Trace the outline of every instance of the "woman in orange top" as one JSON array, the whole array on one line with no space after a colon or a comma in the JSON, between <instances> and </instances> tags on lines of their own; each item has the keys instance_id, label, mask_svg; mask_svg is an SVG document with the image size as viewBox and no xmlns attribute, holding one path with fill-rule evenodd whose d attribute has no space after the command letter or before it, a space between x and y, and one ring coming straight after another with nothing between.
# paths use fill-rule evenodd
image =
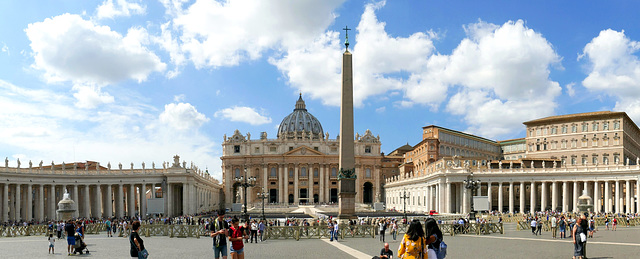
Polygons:
<instances>
[{"instance_id":1,"label":"woman in orange top","mask_svg":"<svg viewBox=\"0 0 640 259\"><path fill-rule=\"evenodd\" d=\"M404 235L399 247L398 254L398 258L415 259L427 259L427 251L428 245L425 239L424 235L424 231L421 224L419 220L416 219L411 222L406 234Z\"/></svg>"}]
</instances>

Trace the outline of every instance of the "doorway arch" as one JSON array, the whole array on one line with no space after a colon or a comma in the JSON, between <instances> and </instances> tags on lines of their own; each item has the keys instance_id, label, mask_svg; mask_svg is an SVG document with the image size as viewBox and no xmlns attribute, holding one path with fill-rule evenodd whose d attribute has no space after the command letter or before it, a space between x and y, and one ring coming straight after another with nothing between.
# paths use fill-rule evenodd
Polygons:
<instances>
[{"instance_id":1,"label":"doorway arch","mask_svg":"<svg viewBox=\"0 0 640 259\"><path fill-rule=\"evenodd\" d=\"M363 188L364 186L363 193L363 203L370 204L373 202L373 184L370 182L365 182Z\"/></svg>"}]
</instances>

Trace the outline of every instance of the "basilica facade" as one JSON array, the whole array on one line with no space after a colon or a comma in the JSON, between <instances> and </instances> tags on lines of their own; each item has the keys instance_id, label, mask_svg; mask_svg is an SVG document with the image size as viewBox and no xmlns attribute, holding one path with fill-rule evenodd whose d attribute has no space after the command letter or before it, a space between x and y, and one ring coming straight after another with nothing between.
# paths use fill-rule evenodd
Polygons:
<instances>
[{"instance_id":1,"label":"basilica facade","mask_svg":"<svg viewBox=\"0 0 640 259\"><path fill-rule=\"evenodd\" d=\"M305 102L300 95L291 114L285 117L279 125L276 139L268 139L265 131L256 139L252 139L250 133L243 135L237 129L231 137L224 136L222 162L223 186L225 197L225 206L230 208L232 203L243 203L245 198L249 205L263 202L258 194L263 192L266 196L265 202L272 204L329 204L338 202L339 142L340 135L331 140L329 133L325 133L319 120L307 111ZM382 159L380 138L368 130L363 135L357 134L354 138L357 182L356 202L367 204L379 201L381 194ZM246 198L237 181L240 177L255 179L255 186L247 188Z\"/></svg>"}]
</instances>

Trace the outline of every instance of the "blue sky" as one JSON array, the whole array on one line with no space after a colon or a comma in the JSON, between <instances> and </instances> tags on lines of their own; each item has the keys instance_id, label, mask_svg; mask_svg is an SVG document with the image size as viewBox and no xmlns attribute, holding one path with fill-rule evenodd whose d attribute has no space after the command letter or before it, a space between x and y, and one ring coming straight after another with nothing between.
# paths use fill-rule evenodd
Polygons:
<instances>
[{"instance_id":1,"label":"blue sky","mask_svg":"<svg viewBox=\"0 0 640 259\"><path fill-rule=\"evenodd\" d=\"M591 1L581 6L569 1L361 1L330 0L324 1L103 0L95 1L73 0L44 1L0 1L0 151L15 167L16 159L59 163L90 160L113 163L159 165L177 154L220 178L221 139L237 130L257 137L262 130L275 139L278 123L293 110L298 94L302 93L309 111L316 116L333 139L338 133L341 53L344 49L344 25L351 27L350 40L354 61L355 129L361 134L368 129L381 137L383 151L387 153L404 144L416 144L421 140L420 127L434 124L498 140L524 137L524 121L552 115L607 110L626 111L636 122L640 116L640 82L638 2L632 1Z\"/></svg>"}]
</instances>

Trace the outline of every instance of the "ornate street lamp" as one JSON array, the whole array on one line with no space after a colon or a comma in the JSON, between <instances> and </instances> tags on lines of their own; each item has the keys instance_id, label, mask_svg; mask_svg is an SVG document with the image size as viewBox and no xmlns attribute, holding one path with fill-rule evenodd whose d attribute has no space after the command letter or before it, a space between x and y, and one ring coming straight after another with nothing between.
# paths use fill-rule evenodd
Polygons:
<instances>
[{"instance_id":1,"label":"ornate street lamp","mask_svg":"<svg viewBox=\"0 0 640 259\"><path fill-rule=\"evenodd\" d=\"M262 192L261 192L257 194L258 196L258 198L262 199L262 221L263 219L266 223L266 218L264 213L265 199L268 199L269 195L265 190L263 186L262 191Z\"/></svg>"},{"instance_id":2,"label":"ornate street lamp","mask_svg":"<svg viewBox=\"0 0 640 259\"><path fill-rule=\"evenodd\" d=\"M253 187L255 186L256 178L254 177L247 177L247 169L245 166L244 171L244 176L236 177L234 180L239 186L243 188L244 202L244 210L242 216L245 220L245 222L249 222L249 216L247 212L247 206L248 208L247 201L247 188L249 187Z\"/></svg>"},{"instance_id":3,"label":"ornate street lamp","mask_svg":"<svg viewBox=\"0 0 640 259\"><path fill-rule=\"evenodd\" d=\"M406 200L410 198L406 193L406 188L403 188L403 195L399 198L402 199L403 199L403 205L404 219L405 223L409 222L407 221L406 204Z\"/></svg>"},{"instance_id":4,"label":"ornate street lamp","mask_svg":"<svg viewBox=\"0 0 640 259\"><path fill-rule=\"evenodd\" d=\"M475 218L474 206L473 199L474 192L479 188L480 188L481 181L479 180L474 180L473 176L473 172L471 170L469 166L465 169L471 174L467 176L467 179L463 181L463 184L464 188L471 190L470 201L470 218Z\"/></svg>"}]
</instances>

